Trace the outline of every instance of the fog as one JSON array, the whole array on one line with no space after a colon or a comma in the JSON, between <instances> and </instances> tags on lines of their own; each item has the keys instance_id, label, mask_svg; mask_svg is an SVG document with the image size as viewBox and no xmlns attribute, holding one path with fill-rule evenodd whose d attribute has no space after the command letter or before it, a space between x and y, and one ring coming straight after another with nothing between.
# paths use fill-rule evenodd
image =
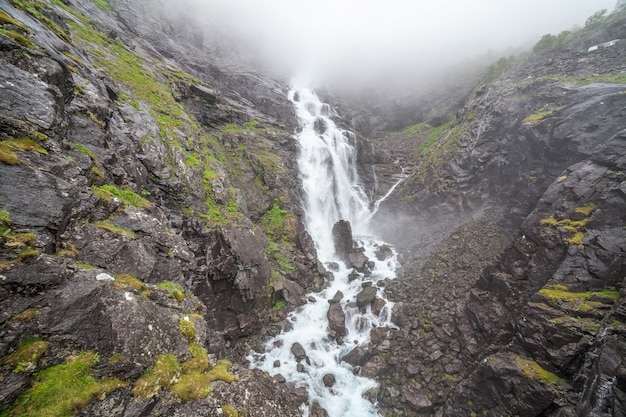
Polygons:
<instances>
[{"instance_id":1,"label":"fog","mask_svg":"<svg viewBox=\"0 0 626 417\"><path fill-rule=\"evenodd\" d=\"M250 47L259 65L286 74L303 76L315 81L341 76L364 81L375 75L393 76L410 70L425 73L474 56L500 51L525 45L529 47L543 35L549 33L556 34L584 24L587 18L601 9L613 10L616 0L366 0L179 0L179 5L192 12L202 25L215 29Z\"/></svg>"}]
</instances>

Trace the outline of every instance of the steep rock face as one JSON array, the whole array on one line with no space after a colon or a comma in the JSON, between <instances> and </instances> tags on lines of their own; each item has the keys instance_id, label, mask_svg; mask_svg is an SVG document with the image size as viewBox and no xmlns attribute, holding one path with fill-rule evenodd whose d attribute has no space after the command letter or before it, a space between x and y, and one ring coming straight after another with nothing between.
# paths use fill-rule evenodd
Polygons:
<instances>
[{"instance_id":1,"label":"steep rock face","mask_svg":"<svg viewBox=\"0 0 626 417\"><path fill-rule=\"evenodd\" d=\"M380 375L382 383L380 398L384 409L402 415L591 415L623 415L623 392L620 382L625 334L621 311L624 300L624 162L626 155L626 121L623 71L626 45L586 53L587 44L581 41L570 49L534 55L509 67L501 76L478 87L438 142L423 151L413 174L399 186L376 215L385 238L402 249L406 259L397 279L386 288L397 304L393 315L401 329L390 334L391 352Z\"/></svg>"},{"instance_id":2,"label":"steep rock face","mask_svg":"<svg viewBox=\"0 0 626 417\"><path fill-rule=\"evenodd\" d=\"M298 415L298 401L292 388L234 365L236 375L224 374L211 384L215 397L190 393L176 384L199 378L208 387L209 369L221 356L240 361L249 348L242 338L256 335L286 316L286 305L300 305L305 290L321 287L325 272L318 264L314 247L301 222L295 161L294 120L285 85L221 61L204 41L206 33L192 25L181 29L167 3L114 1L109 9L89 1L12 3L1 4L3 34L0 38L0 330L0 377L8 381L0 391L1 407L17 415L35 376L46 367L72 364L75 352L88 351L98 355L101 363L90 371L98 378L119 378L121 388L89 408L85 415L217 415L225 403L248 415ZM138 393L141 378L159 368L159 360L177 364L173 378L147 395ZM24 362L20 357L36 347L42 349ZM207 363L190 374L190 362Z\"/></svg>"}]
</instances>

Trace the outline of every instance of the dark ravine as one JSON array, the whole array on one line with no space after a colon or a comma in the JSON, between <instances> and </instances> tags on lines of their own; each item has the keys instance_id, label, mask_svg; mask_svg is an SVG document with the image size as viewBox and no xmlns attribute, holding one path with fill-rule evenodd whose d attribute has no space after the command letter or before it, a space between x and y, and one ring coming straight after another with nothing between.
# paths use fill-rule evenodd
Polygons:
<instances>
[{"instance_id":1,"label":"dark ravine","mask_svg":"<svg viewBox=\"0 0 626 417\"><path fill-rule=\"evenodd\" d=\"M294 132L297 126L286 84L254 71L244 48L193 22L165 1L11 0L0 5L0 416L37 415L30 389L47 375L96 354L86 371L95 378L93 393L72 405L74 416L298 416L307 392L248 368L244 358L262 339L279 332L288 311L307 301L305 293L322 288L328 273L317 260L313 242L302 224ZM500 62L474 87L466 77L455 94L441 90L400 109L393 101L327 96L337 104L339 122L358 133L360 174L372 196L385 194L404 166L410 174L384 202L375 220L384 238L399 249L404 260L398 279L385 284L399 330L374 329L370 345L344 359L381 383L377 401L385 416L626 416L626 106L626 42L588 53L588 46L626 36L624 19L593 31L587 31L560 48ZM425 146L431 128L452 119L433 145ZM430 125L412 131L399 128L423 121ZM319 405L313 405L311 415L326 415Z\"/></svg>"}]
</instances>

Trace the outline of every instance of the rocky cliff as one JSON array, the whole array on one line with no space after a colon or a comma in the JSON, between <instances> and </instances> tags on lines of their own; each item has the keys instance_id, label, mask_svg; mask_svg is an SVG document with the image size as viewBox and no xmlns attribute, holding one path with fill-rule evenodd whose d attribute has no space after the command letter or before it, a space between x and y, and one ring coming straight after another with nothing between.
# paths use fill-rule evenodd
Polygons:
<instances>
[{"instance_id":1,"label":"rocky cliff","mask_svg":"<svg viewBox=\"0 0 626 417\"><path fill-rule=\"evenodd\" d=\"M285 85L235 65L207 41L211 34L189 24L182 26L166 2L16 1L0 3L0 242L0 343L1 369L0 407L5 415L38 415L52 403L76 414L92 403L83 415L173 415L238 415L298 415L298 402L293 391L241 366L241 357L250 350L241 338L270 331L292 306L302 304L304 292L321 286L324 269L318 266L312 241L301 224L293 132L296 125ZM81 375L81 385L62 391L68 371Z\"/></svg>"},{"instance_id":2,"label":"rocky cliff","mask_svg":"<svg viewBox=\"0 0 626 417\"><path fill-rule=\"evenodd\" d=\"M410 176L400 184L378 214L380 229L389 241L404 249L407 259L398 278L387 288L397 302L396 319L400 329L380 332L362 366L376 360L383 387L379 399L390 415L597 416L622 416L626 414L624 368L626 333L624 312L625 242L626 95L626 43L587 52L588 46L625 36L623 19L597 32L588 32L559 49L499 61L448 123L436 130L425 124L378 140L395 142L396 156L410 161L405 146L418 157Z\"/></svg>"}]
</instances>

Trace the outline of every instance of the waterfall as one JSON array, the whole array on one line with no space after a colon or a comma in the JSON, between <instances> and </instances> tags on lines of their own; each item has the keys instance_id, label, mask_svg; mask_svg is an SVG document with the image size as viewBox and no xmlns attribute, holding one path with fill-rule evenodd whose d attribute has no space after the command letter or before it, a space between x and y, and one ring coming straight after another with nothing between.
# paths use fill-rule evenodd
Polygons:
<instances>
[{"instance_id":1,"label":"waterfall","mask_svg":"<svg viewBox=\"0 0 626 417\"><path fill-rule=\"evenodd\" d=\"M360 183L356 167L356 138L353 133L338 128L331 118L333 110L308 89L295 89L288 93L300 122L298 164L302 183L305 224L315 244L319 260L333 271L333 278L321 292L308 295L309 302L289 315L286 330L266 342L263 352L252 352L248 357L252 367L259 368L273 375L281 374L286 380L307 389L309 400L302 408L303 416L308 415L310 405L316 402L332 417L378 417L375 401L378 384L373 380L359 375L356 369L341 359L357 347L365 348L369 342L370 329L379 326L392 326L390 319L393 304L385 299L381 281L395 278L396 257L393 251L370 234L368 224L372 214L367 196ZM366 267L358 275L335 252L332 234L333 225L340 220L349 220L353 234L353 238L362 252L369 260ZM345 316L345 337L331 338L327 316L331 301L340 291L343 296L339 303ZM357 306L357 296L366 287L375 288L377 301L375 309L371 304Z\"/></svg>"}]
</instances>

